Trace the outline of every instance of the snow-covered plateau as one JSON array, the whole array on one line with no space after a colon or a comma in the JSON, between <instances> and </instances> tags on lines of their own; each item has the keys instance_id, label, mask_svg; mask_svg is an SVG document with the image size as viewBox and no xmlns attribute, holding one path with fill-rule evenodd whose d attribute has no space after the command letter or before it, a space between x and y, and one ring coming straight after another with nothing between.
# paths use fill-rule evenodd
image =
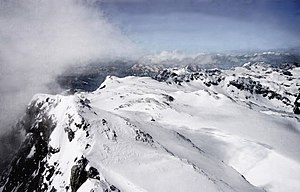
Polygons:
<instances>
[{"instance_id":1,"label":"snow-covered plateau","mask_svg":"<svg viewBox=\"0 0 300 192\"><path fill-rule=\"evenodd\" d=\"M300 192L300 98L299 94L300 84L300 67L287 66L283 68L275 68L263 63L249 64L226 70L213 69L191 72L187 68L162 70L155 78L130 76L122 78L108 76L98 89L92 92L80 92L70 95L54 95L38 94L31 101L24 116L18 124L26 131L26 137L19 151L0 181L0 192L16 191L21 192L45 191L72 192L122 191L133 192L213 192L217 191L232 192L253 192L257 191L280 192Z\"/></svg>"}]
</instances>

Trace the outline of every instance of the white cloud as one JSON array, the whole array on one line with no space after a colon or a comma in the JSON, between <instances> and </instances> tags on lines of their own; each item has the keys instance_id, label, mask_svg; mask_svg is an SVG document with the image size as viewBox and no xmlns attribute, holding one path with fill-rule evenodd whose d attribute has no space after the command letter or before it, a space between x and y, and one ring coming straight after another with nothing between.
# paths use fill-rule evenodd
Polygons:
<instances>
[{"instance_id":1,"label":"white cloud","mask_svg":"<svg viewBox=\"0 0 300 192\"><path fill-rule=\"evenodd\" d=\"M0 100L1 110L0 115L1 127L7 127L9 123L13 121L16 115L28 102L32 95L38 92L47 90L45 85L50 82L55 75L59 73L67 66L72 66L76 67L76 64L82 64L97 60L101 60L114 57L126 57L135 54L136 50L135 45L113 26L108 23L99 11L85 1L61 0L53 0L49 1L41 0L10 0L8 1L0 0L0 37L1 41L0 48Z\"/></svg>"}]
</instances>

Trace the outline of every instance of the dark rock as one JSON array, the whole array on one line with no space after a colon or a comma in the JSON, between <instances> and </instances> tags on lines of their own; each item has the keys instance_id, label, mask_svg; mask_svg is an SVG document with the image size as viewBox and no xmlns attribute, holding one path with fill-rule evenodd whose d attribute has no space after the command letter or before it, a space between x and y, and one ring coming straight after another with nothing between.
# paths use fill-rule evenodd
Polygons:
<instances>
[{"instance_id":1,"label":"dark rock","mask_svg":"<svg viewBox=\"0 0 300 192\"><path fill-rule=\"evenodd\" d=\"M115 142L117 139L117 135L115 131L116 130L111 131L113 132L113 138L112 138Z\"/></svg>"},{"instance_id":2,"label":"dark rock","mask_svg":"<svg viewBox=\"0 0 300 192\"><path fill-rule=\"evenodd\" d=\"M235 80L230 81L229 84L237 88L237 89L250 92L252 94L258 94L264 96L262 97L266 97L271 100L274 99L276 99L283 102L286 105L291 105L291 101L288 98L281 95L272 90L269 89L269 87L262 86L260 82L252 80L250 77L240 77Z\"/></svg>"},{"instance_id":3,"label":"dark rock","mask_svg":"<svg viewBox=\"0 0 300 192\"><path fill-rule=\"evenodd\" d=\"M171 102L175 100L172 96L168 96L167 100L168 98L168 102L169 100Z\"/></svg>"},{"instance_id":4,"label":"dark rock","mask_svg":"<svg viewBox=\"0 0 300 192\"><path fill-rule=\"evenodd\" d=\"M13 191L17 192L32 191L41 191L42 188L47 188L47 185L43 185L42 181L44 177L44 173L46 169L46 163L44 159L49 152L49 148L48 144L50 135L56 125L51 116L48 116L47 111L41 107L46 102L33 101L27 109L26 114L18 124L22 129L26 131L26 139L22 144L19 150L11 164L6 173L0 180L0 187L3 186L3 192L8 192ZM33 152L33 146L35 150Z\"/></svg>"},{"instance_id":5,"label":"dark rock","mask_svg":"<svg viewBox=\"0 0 300 192\"><path fill-rule=\"evenodd\" d=\"M167 101L172 102L175 100L174 97L171 96L166 94L163 94L163 95Z\"/></svg>"},{"instance_id":6,"label":"dark rock","mask_svg":"<svg viewBox=\"0 0 300 192\"><path fill-rule=\"evenodd\" d=\"M71 142L74 138L75 137L75 133L74 130L73 132L71 128L67 127L63 130L65 130L66 133L67 131L69 141Z\"/></svg>"},{"instance_id":7,"label":"dark rock","mask_svg":"<svg viewBox=\"0 0 300 192\"><path fill-rule=\"evenodd\" d=\"M299 93L294 103L294 109L293 110L294 114L300 114L300 93Z\"/></svg>"},{"instance_id":8,"label":"dark rock","mask_svg":"<svg viewBox=\"0 0 300 192\"><path fill-rule=\"evenodd\" d=\"M70 183L72 192L76 192L82 184L86 181L88 177L88 173L85 169L88 163L88 160L84 157L83 157L79 160L78 160L76 165L75 165L71 168L71 172Z\"/></svg>"},{"instance_id":9,"label":"dark rock","mask_svg":"<svg viewBox=\"0 0 300 192\"><path fill-rule=\"evenodd\" d=\"M51 187L53 188L49 191L52 192L57 192L57 189L55 187Z\"/></svg>"},{"instance_id":10,"label":"dark rock","mask_svg":"<svg viewBox=\"0 0 300 192\"><path fill-rule=\"evenodd\" d=\"M105 125L107 124L107 121L104 119L102 119L102 124Z\"/></svg>"},{"instance_id":11,"label":"dark rock","mask_svg":"<svg viewBox=\"0 0 300 192\"><path fill-rule=\"evenodd\" d=\"M113 185L111 185L110 188L111 192L112 191L120 192L120 190Z\"/></svg>"},{"instance_id":12,"label":"dark rock","mask_svg":"<svg viewBox=\"0 0 300 192\"><path fill-rule=\"evenodd\" d=\"M91 178L100 180L100 178L99 173L97 169L93 167L90 167L88 173L88 177Z\"/></svg>"},{"instance_id":13,"label":"dark rock","mask_svg":"<svg viewBox=\"0 0 300 192\"><path fill-rule=\"evenodd\" d=\"M89 100L85 98L84 100L82 99L80 99L80 102L83 107L91 108L92 107L88 104L90 104L90 100Z\"/></svg>"},{"instance_id":14,"label":"dark rock","mask_svg":"<svg viewBox=\"0 0 300 192\"><path fill-rule=\"evenodd\" d=\"M83 125L83 130L86 130L90 125L90 124L85 122Z\"/></svg>"},{"instance_id":15,"label":"dark rock","mask_svg":"<svg viewBox=\"0 0 300 192\"><path fill-rule=\"evenodd\" d=\"M86 144L85 150L86 149L88 149L91 145L90 144Z\"/></svg>"},{"instance_id":16,"label":"dark rock","mask_svg":"<svg viewBox=\"0 0 300 192\"><path fill-rule=\"evenodd\" d=\"M291 72L287 70L283 70L283 74L289 76L293 76Z\"/></svg>"},{"instance_id":17,"label":"dark rock","mask_svg":"<svg viewBox=\"0 0 300 192\"><path fill-rule=\"evenodd\" d=\"M149 143L151 146L154 142L153 139L151 135L139 129L137 129L135 130L136 134L136 138L135 136L136 141L141 141L147 143Z\"/></svg>"},{"instance_id":18,"label":"dark rock","mask_svg":"<svg viewBox=\"0 0 300 192\"><path fill-rule=\"evenodd\" d=\"M59 152L60 150L60 148L54 148L50 146L49 147L48 151L49 149L49 153L54 154Z\"/></svg>"},{"instance_id":19,"label":"dark rock","mask_svg":"<svg viewBox=\"0 0 300 192\"><path fill-rule=\"evenodd\" d=\"M53 175L55 171L55 170L54 166L50 166L47 171L48 173L47 177L46 175L46 180L49 181Z\"/></svg>"}]
</instances>

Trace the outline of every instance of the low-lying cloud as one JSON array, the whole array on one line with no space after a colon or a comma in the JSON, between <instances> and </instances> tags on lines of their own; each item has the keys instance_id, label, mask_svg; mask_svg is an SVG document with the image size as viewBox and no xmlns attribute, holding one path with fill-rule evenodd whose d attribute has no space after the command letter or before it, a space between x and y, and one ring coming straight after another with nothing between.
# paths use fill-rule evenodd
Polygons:
<instances>
[{"instance_id":1,"label":"low-lying cloud","mask_svg":"<svg viewBox=\"0 0 300 192\"><path fill-rule=\"evenodd\" d=\"M0 133L9 128L15 121L35 93L40 92L49 92L47 85L51 82L53 78L65 68L105 59L128 57L132 56L137 50L134 44L121 33L118 29L107 22L101 13L98 8L93 8L93 3L83 0L0 0L0 104L1 108L0 115Z\"/></svg>"}]
</instances>

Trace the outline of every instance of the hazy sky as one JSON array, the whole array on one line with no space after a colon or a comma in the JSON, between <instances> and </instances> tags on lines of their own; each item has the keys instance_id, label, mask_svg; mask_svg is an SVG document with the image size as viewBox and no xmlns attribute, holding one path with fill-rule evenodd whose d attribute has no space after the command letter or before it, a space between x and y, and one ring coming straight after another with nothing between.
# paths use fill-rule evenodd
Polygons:
<instances>
[{"instance_id":1,"label":"hazy sky","mask_svg":"<svg viewBox=\"0 0 300 192\"><path fill-rule=\"evenodd\" d=\"M141 46L147 50L153 51L170 50L179 50L196 52L199 51L217 51L247 49L269 49L300 46L300 0L102 0L99 5L106 15L112 22L120 27L127 35Z\"/></svg>"}]
</instances>

